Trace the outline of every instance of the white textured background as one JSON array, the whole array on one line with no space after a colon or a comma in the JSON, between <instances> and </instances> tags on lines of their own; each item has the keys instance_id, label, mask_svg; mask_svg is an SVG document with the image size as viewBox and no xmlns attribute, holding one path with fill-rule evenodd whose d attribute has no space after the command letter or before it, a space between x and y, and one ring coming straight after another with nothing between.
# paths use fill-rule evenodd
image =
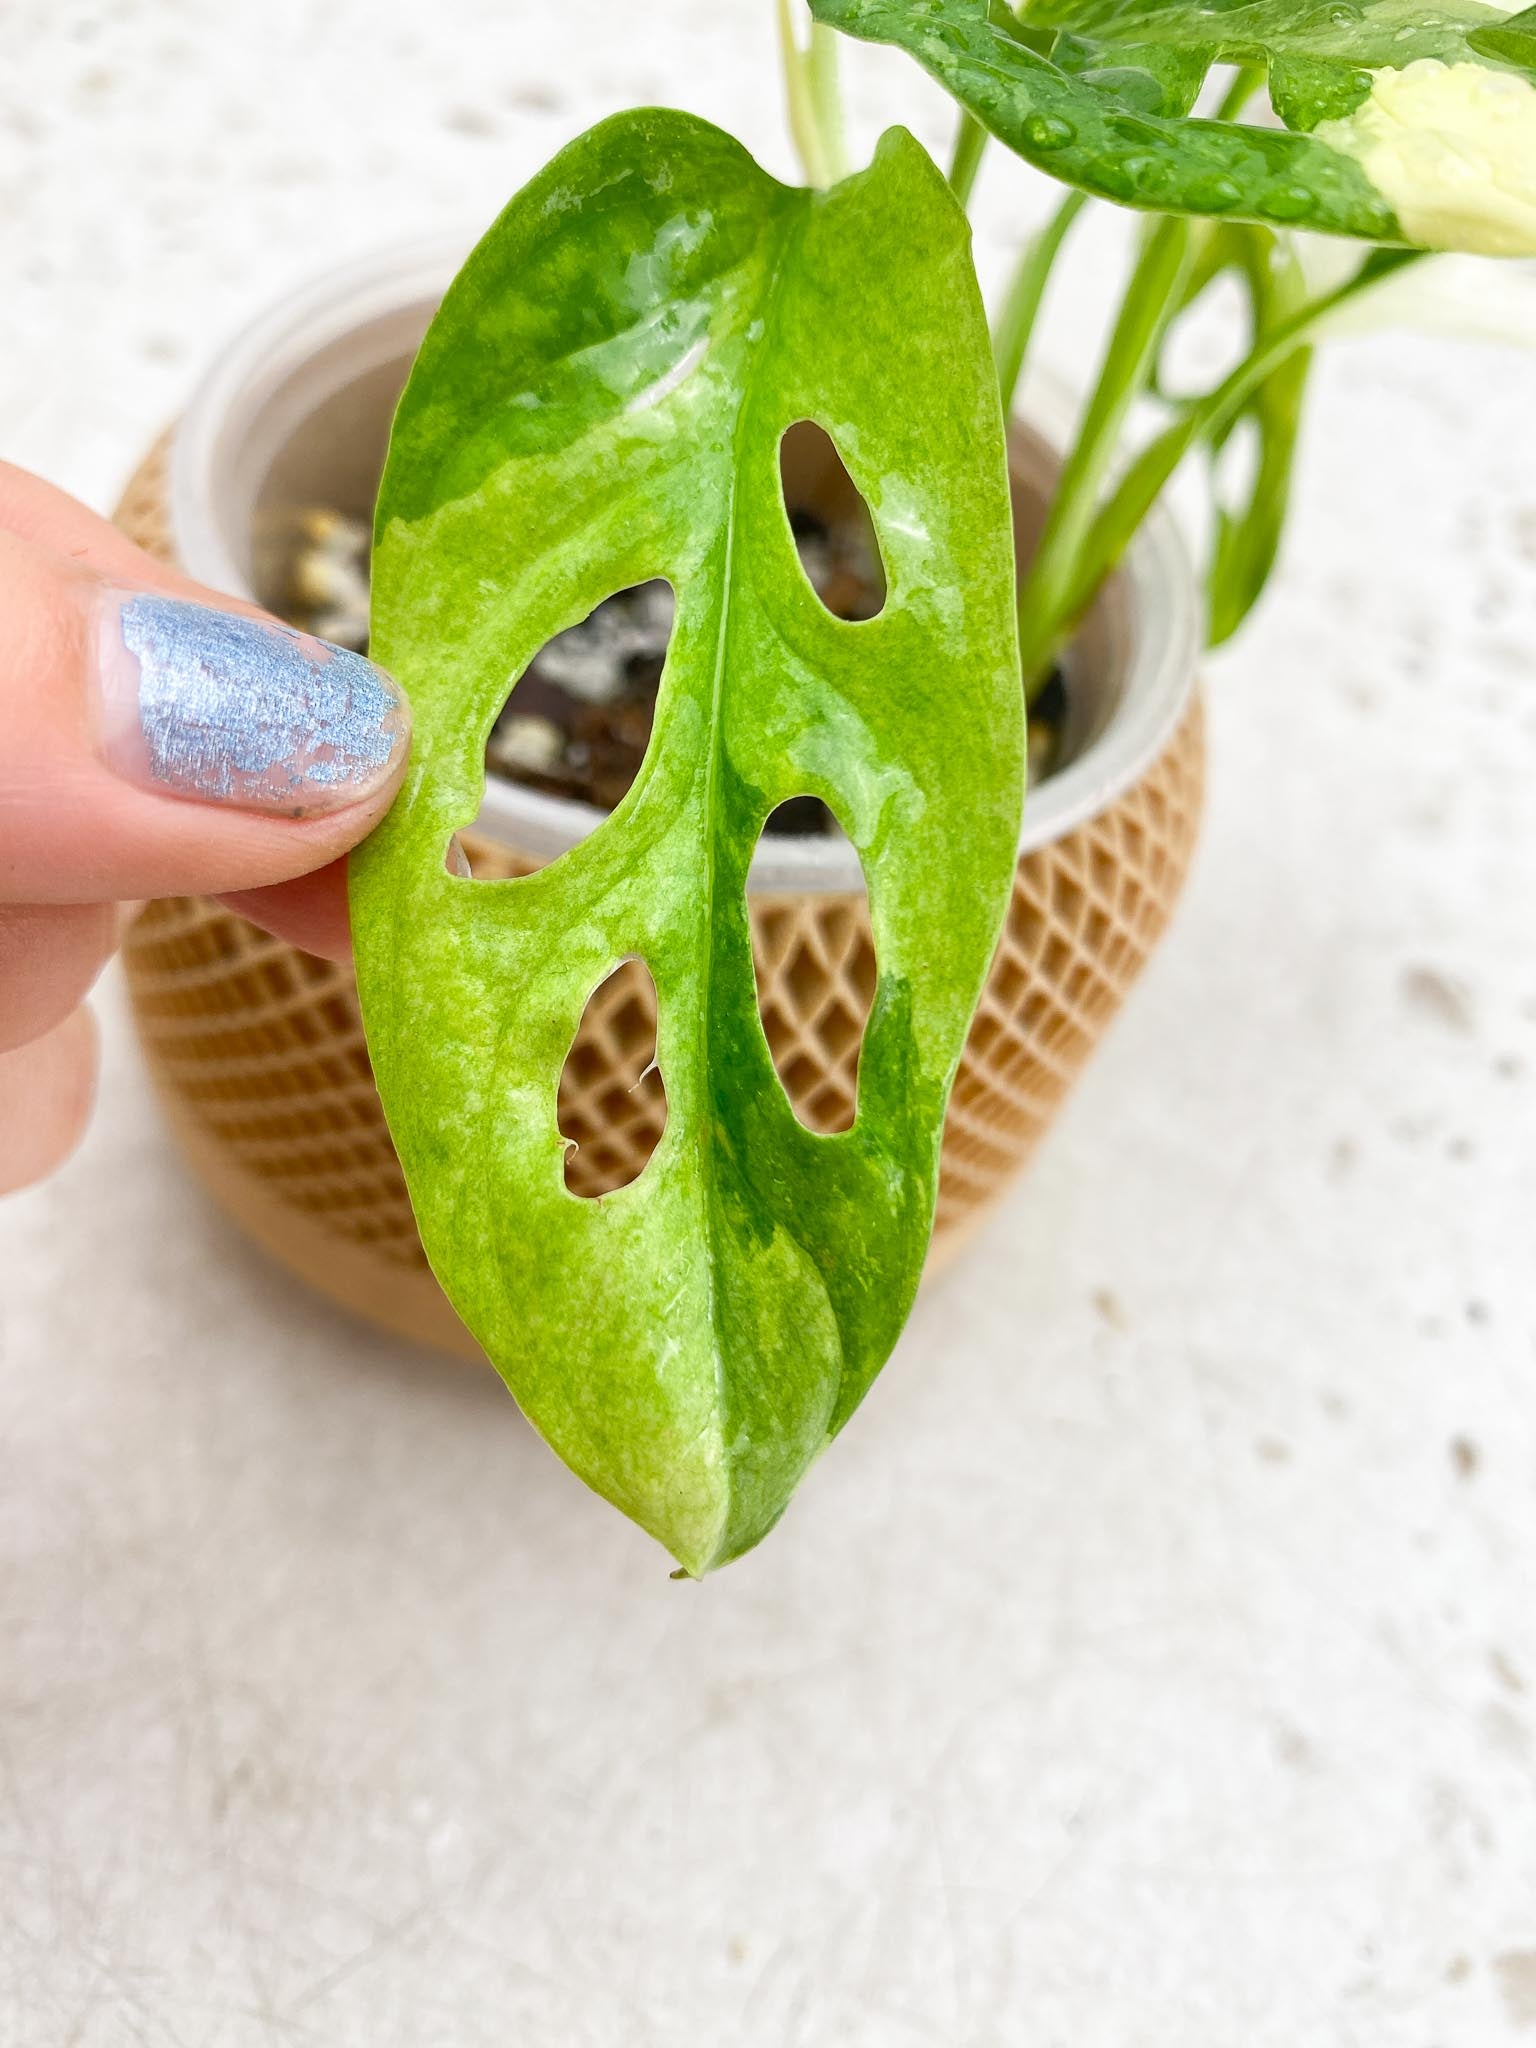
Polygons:
<instances>
[{"instance_id":1,"label":"white textured background","mask_svg":"<svg viewBox=\"0 0 1536 2048\"><path fill-rule=\"evenodd\" d=\"M1398 337L1350 346L1319 377L1283 582L1239 646L1209 666L1215 791L1197 874L1175 931L1027 1182L922 1306L880 1389L766 1548L702 1588L669 1583L659 1552L581 1490L528 1434L496 1384L380 1341L296 1292L215 1218L168 1151L109 985L104 1102L86 1149L57 1182L0 1210L0 2032L5 2048L1204 2048L1518 2048L1536 2023L1536 361ZM401 234L488 218L523 177L589 118L652 97L710 113L786 174L767 0L613 3L0 0L0 449L105 505L222 335L301 275ZM897 59L860 52L851 67L859 138L899 116L942 145L940 103ZM1115 225L1087 242L1051 346L1081 370L1119 247ZM999 160L983 172L979 253L990 280L1041 197Z\"/></svg>"}]
</instances>

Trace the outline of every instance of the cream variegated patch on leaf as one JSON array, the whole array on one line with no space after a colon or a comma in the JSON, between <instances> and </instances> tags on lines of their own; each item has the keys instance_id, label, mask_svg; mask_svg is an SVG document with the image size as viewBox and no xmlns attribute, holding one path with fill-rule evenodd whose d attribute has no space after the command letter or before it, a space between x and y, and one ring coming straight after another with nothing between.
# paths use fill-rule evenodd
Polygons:
<instances>
[{"instance_id":1,"label":"cream variegated patch on leaf","mask_svg":"<svg viewBox=\"0 0 1536 2048\"><path fill-rule=\"evenodd\" d=\"M403 793L353 864L352 896L359 988L377 1078L433 1270L539 1430L572 1468L700 1574L756 1543L871 1384L909 1312L931 1230L945 1103L1009 896L1022 790L1022 714L1002 418L965 221L943 178L908 134L891 132L868 170L825 193L782 187L716 128L678 113L619 115L571 145L511 203L454 283L423 345L397 415L376 518L372 651L409 689L416 731ZM625 800L589 837L532 877L480 883L447 871L445 849L480 806L487 732L539 648L617 589L658 578L673 584L677 611L648 754ZM832 806L864 863L879 967L851 1130L822 1137L798 1122L775 1072L757 1006L745 893L753 846L776 804L807 793ZM567 1189L556 1090L587 998L625 958L643 959L655 983L666 1132L638 1180L591 1201ZM780 487L779 440L802 418L825 428L871 509L888 588L879 616L850 624L827 611L802 571Z\"/></svg>"},{"instance_id":2,"label":"cream variegated patch on leaf","mask_svg":"<svg viewBox=\"0 0 1536 2048\"><path fill-rule=\"evenodd\" d=\"M816 20L853 35L898 45L918 59L986 128L1028 160L1067 183L1127 205L1276 225L1291 224L1383 242L1504 254L1536 253L1536 7L1517 14L1477 0L1446 0L1430 10L1399 0L1332 0L1300 6L1280 0L1033 0L1015 12L996 0L810 0ZM1251 66L1263 72L1281 128L1191 116L1212 64Z\"/></svg>"}]
</instances>

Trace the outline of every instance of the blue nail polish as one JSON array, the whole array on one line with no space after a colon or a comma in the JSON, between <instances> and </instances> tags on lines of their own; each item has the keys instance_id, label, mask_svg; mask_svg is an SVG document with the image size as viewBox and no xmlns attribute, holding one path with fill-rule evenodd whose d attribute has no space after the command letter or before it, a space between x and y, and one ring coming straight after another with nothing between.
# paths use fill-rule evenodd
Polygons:
<instances>
[{"instance_id":1,"label":"blue nail polish","mask_svg":"<svg viewBox=\"0 0 1536 2048\"><path fill-rule=\"evenodd\" d=\"M105 648L102 679L108 706L107 751L111 766L145 786L192 798L291 815L337 810L371 793L387 778L406 742L410 723L403 696L389 676L366 658L277 624L158 594L132 593L115 598L117 638L130 663Z\"/></svg>"}]
</instances>

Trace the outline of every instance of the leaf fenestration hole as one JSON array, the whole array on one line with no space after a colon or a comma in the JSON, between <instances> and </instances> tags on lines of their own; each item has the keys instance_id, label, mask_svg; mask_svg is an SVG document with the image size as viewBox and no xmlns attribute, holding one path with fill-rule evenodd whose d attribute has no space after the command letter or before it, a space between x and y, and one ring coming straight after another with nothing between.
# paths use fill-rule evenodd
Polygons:
<instances>
[{"instance_id":1,"label":"leaf fenestration hole","mask_svg":"<svg viewBox=\"0 0 1536 2048\"><path fill-rule=\"evenodd\" d=\"M831 1135L851 1129L857 1114L859 1061L877 982L877 964L869 917L868 898L861 871L857 890L772 899L753 910L753 959L759 1013L776 1073L797 1119L814 1134ZM815 800L801 797L788 800L799 806ZM775 831L771 816L764 834ZM843 836L834 818L831 831Z\"/></svg>"},{"instance_id":2,"label":"leaf fenestration hole","mask_svg":"<svg viewBox=\"0 0 1536 2048\"><path fill-rule=\"evenodd\" d=\"M853 481L831 436L814 421L801 420L787 428L779 443L780 476L786 513L802 567L816 597L833 616L851 622L878 616L886 601L887 579L869 506Z\"/></svg>"},{"instance_id":3,"label":"leaf fenestration hole","mask_svg":"<svg viewBox=\"0 0 1536 2048\"><path fill-rule=\"evenodd\" d=\"M663 1078L657 1065L657 996L653 977L644 960L633 958L621 962L589 996L560 1076L556 1117L561 1135L569 1141L564 1168L565 1185L572 1193L588 1199L610 1194L637 1181L664 1134L668 1110Z\"/></svg>"},{"instance_id":4,"label":"leaf fenestration hole","mask_svg":"<svg viewBox=\"0 0 1536 2048\"><path fill-rule=\"evenodd\" d=\"M547 641L518 681L487 740L487 771L549 794L573 798L610 811L625 797L641 766L651 735L658 690L674 623L675 599L671 583L659 578L616 590L579 622Z\"/></svg>"}]
</instances>

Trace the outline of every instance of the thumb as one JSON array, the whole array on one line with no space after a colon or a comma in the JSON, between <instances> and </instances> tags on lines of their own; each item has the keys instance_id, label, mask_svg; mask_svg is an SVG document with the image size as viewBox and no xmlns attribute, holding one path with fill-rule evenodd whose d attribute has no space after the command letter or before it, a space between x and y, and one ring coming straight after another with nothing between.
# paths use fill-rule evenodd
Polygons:
<instances>
[{"instance_id":1,"label":"thumb","mask_svg":"<svg viewBox=\"0 0 1536 2048\"><path fill-rule=\"evenodd\" d=\"M409 738L409 712L398 685L375 664L252 612L118 581L18 534L0 532L0 902L79 902L260 888L320 868L365 836L386 809L403 771Z\"/></svg>"}]
</instances>

